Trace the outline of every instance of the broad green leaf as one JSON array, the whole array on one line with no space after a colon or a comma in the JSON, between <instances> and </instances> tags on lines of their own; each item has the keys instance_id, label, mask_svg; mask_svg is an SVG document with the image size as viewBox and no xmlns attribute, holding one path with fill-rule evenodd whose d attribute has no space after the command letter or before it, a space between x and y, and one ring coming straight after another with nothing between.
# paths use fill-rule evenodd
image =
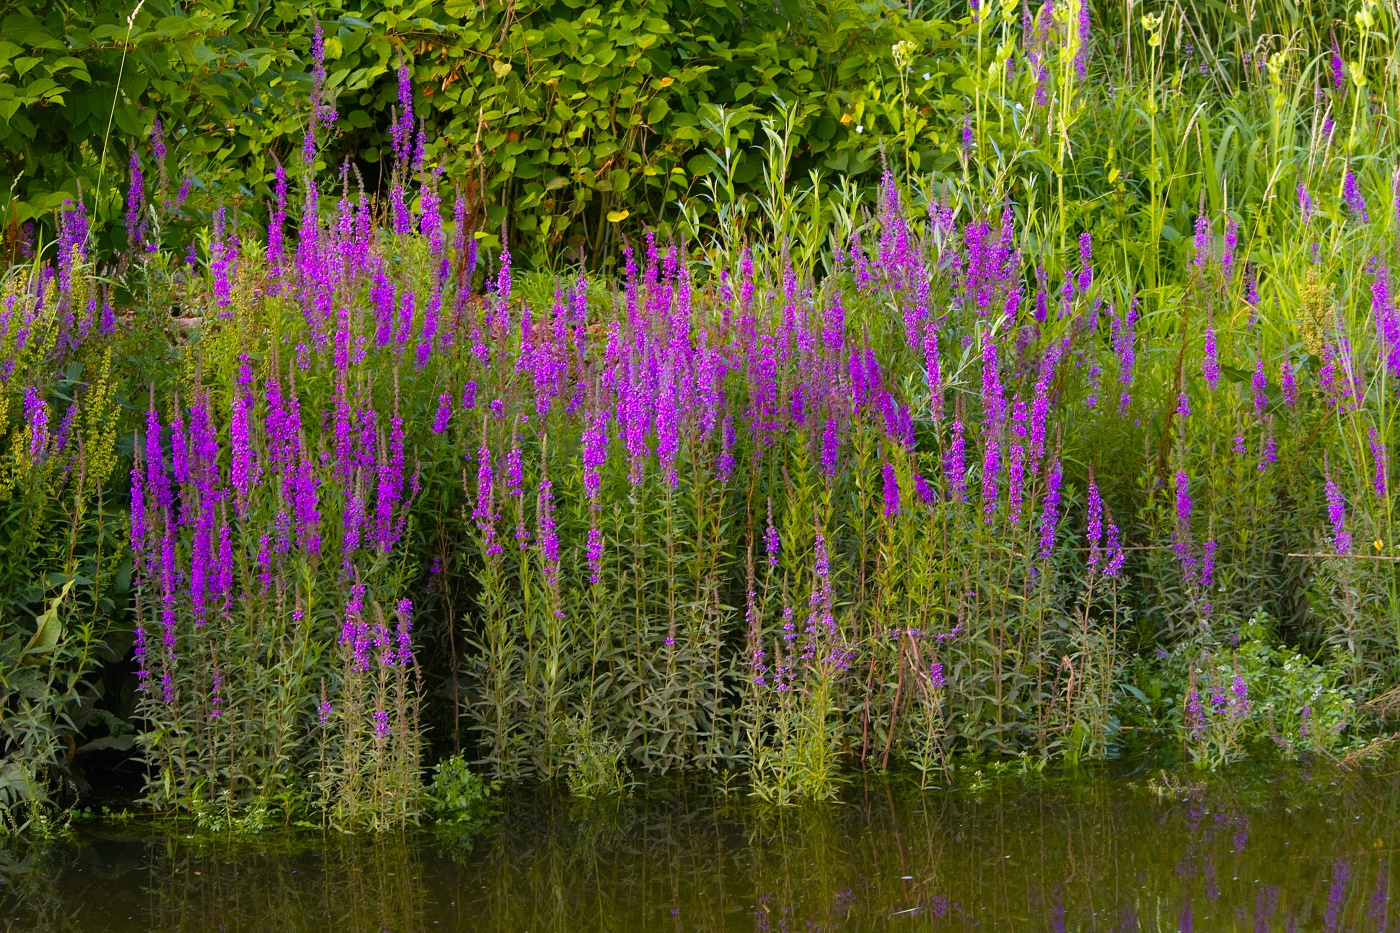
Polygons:
<instances>
[{"instance_id":1,"label":"broad green leaf","mask_svg":"<svg viewBox=\"0 0 1400 933\"><path fill-rule=\"evenodd\" d=\"M23 649L23 654L28 655L46 654L52 651L56 646L62 631L62 625L58 609L73 587L74 581L70 579L63 587L59 595L52 600L47 611L38 618L35 632Z\"/></svg>"}]
</instances>

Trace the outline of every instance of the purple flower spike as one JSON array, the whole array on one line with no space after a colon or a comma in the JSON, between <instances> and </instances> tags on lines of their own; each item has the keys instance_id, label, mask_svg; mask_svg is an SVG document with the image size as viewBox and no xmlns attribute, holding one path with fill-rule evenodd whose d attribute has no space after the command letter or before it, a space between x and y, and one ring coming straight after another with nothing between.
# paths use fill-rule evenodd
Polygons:
<instances>
[{"instance_id":1,"label":"purple flower spike","mask_svg":"<svg viewBox=\"0 0 1400 933\"><path fill-rule=\"evenodd\" d=\"M1196 219L1194 240L1195 254L1193 265L1199 269L1204 269L1209 261L1211 250L1211 231L1210 224L1204 213L1200 213Z\"/></svg>"},{"instance_id":2,"label":"purple flower spike","mask_svg":"<svg viewBox=\"0 0 1400 933\"><path fill-rule=\"evenodd\" d=\"M1388 453L1384 442L1380 437L1375 427L1371 427L1368 432L1374 471L1374 487L1377 498L1383 501L1386 499L1388 490Z\"/></svg>"},{"instance_id":3,"label":"purple flower spike","mask_svg":"<svg viewBox=\"0 0 1400 933\"><path fill-rule=\"evenodd\" d=\"M1091 478L1088 493L1087 518L1087 529L1086 536L1089 546L1088 566L1091 571L1097 568L1101 559L1101 548L1103 532L1103 503L1097 486Z\"/></svg>"},{"instance_id":4,"label":"purple flower spike","mask_svg":"<svg viewBox=\"0 0 1400 933\"><path fill-rule=\"evenodd\" d=\"M447 430L452 410L452 393L442 393L439 398L439 402L432 427L433 434L441 434Z\"/></svg>"},{"instance_id":5,"label":"purple flower spike","mask_svg":"<svg viewBox=\"0 0 1400 933\"><path fill-rule=\"evenodd\" d=\"M129 247L133 252L145 247L146 223L144 216L144 183L140 162L135 148L133 146L129 160L130 184L127 194L125 218Z\"/></svg>"},{"instance_id":6,"label":"purple flower spike","mask_svg":"<svg viewBox=\"0 0 1400 933\"><path fill-rule=\"evenodd\" d=\"M1267 379L1265 374L1263 358L1257 360L1256 369L1252 378L1253 402L1257 417L1262 419L1267 405Z\"/></svg>"},{"instance_id":7,"label":"purple flower spike","mask_svg":"<svg viewBox=\"0 0 1400 933\"><path fill-rule=\"evenodd\" d=\"M1189 527L1192 505L1190 496L1189 479L1185 470L1179 470L1176 475L1175 485L1176 489L1176 516L1178 527L1183 531Z\"/></svg>"},{"instance_id":8,"label":"purple flower spike","mask_svg":"<svg viewBox=\"0 0 1400 933\"><path fill-rule=\"evenodd\" d=\"M953 422L952 441L944 460L945 483L957 501L967 502L966 442L962 423L960 419Z\"/></svg>"},{"instance_id":9,"label":"purple flower spike","mask_svg":"<svg viewBox=\"0 0 1400 933\"><path fill-rule=\"evenodd\" d=\"M1332 526L1335 552L1340 555L1350 554L1352 547L1352 538L1346 527L1346 512L1344 499L1329 471L1326 479L1325 492L1329 521Z\"/></svg>"},{"instance_id":10,"label":"purple flower spike","mask_svg":"<svg viewBox=\"0 0 1400 933\"><path fill-rule=\"evenodd\" d=\"M24 400L24 411L30 440L29 447L30 457L36 461L42 458L48 446L49 440L49 425L50 415L49 406L38 389L32 387L25 389Z\"/></svg>"},{"instance_id":11,"label":"purple flower spike","mask_svg":"<svg viewBox=\"0 0 1400 933\"><path fill-rule=\"evenodd\" d=\"M1047 477L1047 483L1043 506L1039 544L1039 557L1043 560L1048 560L1053 551L1059 518L1059 510L1061 498L1062 472L1059 456L1054 459Z\"/></svg>"},{"instance_id":12,"label":"purple flower spike","mask_svg":"<svg viewBox=\"0 0 1400 933\"><path fill-rule=\"evenodd\" d=\"M777 568L779 561L778 557L780 544L779 534L773 522L772 501L770 496L767 503L767 525L765 531L765 548L768 565L772 568Z\"/></svg>"},{"instance_id":13,"label":"purple flower spike","mask_svg":"<svg viewBox=\"0 0 1400 933\"><path fill-rule=\"evenodd\" d=\"M1211 326L1205 331L1205 342L1203 366L1203 376L1210 390L1214 391L1218 386L1221 373L1218 360L1218 352L1215 329Z\"/></svg>"},{"instance_id":14,"label":"purple flower spike","mask_svg":"<svg viewBox=\"0 0 1400 933\"><path fill-rule=\"evenodd\" d=\"M899 512L900 506L900 490L897 476L894 466L888 463L883 466L884 517L891 518Z\"/></svg>"},{"instance_id":15,"label":"purple flower spike","mask_svg":"<svg viewBox=\"0 0 1400 933\"><path fill-rule=\"evenodd\" d=\"M1361 193L1353 171L1348 171L1345 177L1343 191L1343 197L1348 211L1352 218L1363 223L1370 222L1364 198Z\"/></svg>"},{"instance_id":16,"label":"purple flower spike","mask_svg":"<svg viewBox=\"0 0 1400 933\"><path fill-rule=\"evenodd\" d=\"M1125 561L1125 556L1121 541L1121 536L1116 524L1110 522L1108 527L1106 548L1108 557L1104 572L1109 578L1116 578L1120 573Z\"/></svg>"},{"instance_id":17,"label":"purple flower spike","mask_svg":"<svg viewBox=\"0 0 1400 933\"><path fill-rule=\"evenodd\" d=\"M604 543L602 535L599 529L595 527L589 530L587 541L587 559L590 571L590 583L595 585L600 582Z\"/></svg>"},{"instance_id":18,"label":"purple flower spike","mask_svg":"<svg viewBox=\"0 0 1400 933\"><path fill-rule=\"evenodd\" d=\"M1222 273L1227 286L1233 281L1233 277L1235 261L1235 255L1238 239L1238 222L1232 217L1227 219L1225 236L1221 259Z\"/></svg>"}]
</instances>

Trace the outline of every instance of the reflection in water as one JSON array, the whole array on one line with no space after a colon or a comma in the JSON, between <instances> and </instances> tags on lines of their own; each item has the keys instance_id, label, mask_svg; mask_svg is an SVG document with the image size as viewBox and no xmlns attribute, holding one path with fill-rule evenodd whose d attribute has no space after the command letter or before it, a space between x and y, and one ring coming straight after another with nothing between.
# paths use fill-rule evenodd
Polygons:
<instances>
[{"instance_id":1,"label":"reflection in water","mask_svg":"<svg viewBox=\"0 0 1400 933\"><path fill-rule=\"evenodd\" d=\"M1102 777L1071 784L996 783L980 793L917 793L874 782L850 790L842 804L760 813L747 800L654 790L643 797L585 809L553 795L517 796L494 830L464 845L423 833L407 837L266 837L249 844L138 835L126 828L84 827L75 844L34 854L0 853L0 915L18 929L320 930L670 930L823 931L885 929L1084 931L1370 931L1390 929L1389 856L1400 835L1400 787L1389 778L1295 773L1271 778L1234 776L1163 799L1136 783Z\"/></svg>"}]
</instances>

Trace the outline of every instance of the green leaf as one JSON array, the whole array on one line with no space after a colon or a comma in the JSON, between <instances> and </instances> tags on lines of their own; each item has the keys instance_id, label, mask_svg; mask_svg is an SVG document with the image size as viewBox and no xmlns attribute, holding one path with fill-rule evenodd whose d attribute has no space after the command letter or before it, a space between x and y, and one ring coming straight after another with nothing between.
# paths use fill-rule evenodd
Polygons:
<instances>
[{"instance_id":1,"label":"green leaf","mask_svg":"<svg viewBox=\"0 0 1400 933\"><path fill-rule=\"evenodd\" d=\"M73 74L87 81L91 80L86 64L81 60L71 56L65 56L50 64L49 69L51 74L63 70L70 70Z\"/></svg>"},{"instance_id":2,"label":"green leaf","mask_svg":"<svg viewBox=\"0 0 1400 933\"><path fill-rule=\"evenodd\" d=\"M24 16L12 16L5 19L2 29L6 36L24 46L35 49L62 50L66 47L61 41L50 34L34 19Z\"/></svg>"},{"instance_id":3,"label":"green leaf","mask_svg":"<svg viewBox=\"0 0 1400 933\"><path fill-rule=\"evenodd\" d=\"M135 107L127 103L121 103L115 110L115 122L122 131L132 137L140 136L144 130L140 120L138 112Z\"/></svg>"},{"instance_id":4,"label":"green leaf","mask_svg":"<svg viewBox=\"0 0 1400 933\"><path fill-rule=\"evenodd\" d=\"M75 749L74 756L100 750L109 750L128 751L134 747L136 737L132 735L119 735L102 737L88 742Z\"/></svg>"},{"instance_id":5,"label":"green leaf","mask_svg":"<svg viewBox=\"0 0 1400 933\"><path fill-rule=\"evenodd\" d=\"M70 579L64 586L59 595L53 599L47 611L38 618L35 632L23 650L23 655L34 655L50 653L56 646L62 630L62 626L58 613L59 607L74 586L74 581Z\"/></svg>"}]
</instances>

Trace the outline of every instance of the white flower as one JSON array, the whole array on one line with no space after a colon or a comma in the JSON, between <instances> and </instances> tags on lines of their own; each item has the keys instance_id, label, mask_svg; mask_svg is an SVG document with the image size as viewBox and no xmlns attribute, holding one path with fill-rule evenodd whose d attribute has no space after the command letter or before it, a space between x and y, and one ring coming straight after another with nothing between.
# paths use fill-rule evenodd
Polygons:
<instances>
[{"instance_id":1,"label":"white flower","mask_svg":"<svg viewBox=\"0 0 1400 933\"><path fill-rule=\"evenodd\" d=\"M863 133L863 124L857 124L855 132L859 134Z\"/></svg>"},{"instance_id":2,"label":"white flower","mask_svg":"<svg viewBox=\"0 0 1400 933\"><path fill-rule=\"evenodd\" d=\"M924 81L930 80L931 75L927 72L925 72L922 77Z\"/></svg>"}]
</instances>

